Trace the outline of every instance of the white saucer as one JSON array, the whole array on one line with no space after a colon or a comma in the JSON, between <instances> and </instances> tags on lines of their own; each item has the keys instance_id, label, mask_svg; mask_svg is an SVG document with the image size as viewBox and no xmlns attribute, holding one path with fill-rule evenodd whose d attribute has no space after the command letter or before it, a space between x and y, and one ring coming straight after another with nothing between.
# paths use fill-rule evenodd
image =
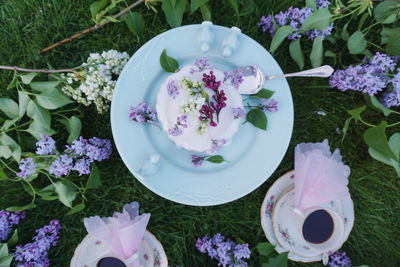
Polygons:
<instances>
[{"instance_id":1,"label":"white saucer","mask_svg":"<svg viewBox=\"0 0 400 267\"><path fill-rule=\"evenodd\" d=\"M109 249L107 245L90 235L87 235L78 246L76 249L72 259L71 260L70 267L96 267L98 262L103 258L108 257L115 257ZM140 247L138 251L140 264L144 267L168 267L168 261L164 250L160 242L156 239L154 235L147 231L146 231L144 235L143 240Z\"/></svg>"},{"instance_id":2,"label":"white saucer","mask_svg":"<svg viewBox=\"0 0 400 267\"><path fill-rule=\"evenodd\" d=\"M278 221L274 215L274 206L279 198L283 196L287 192L293 188L294 184L294 171L290 171L281 177L271 186L266 195L261 208L261 219L262 227L269 242L275 246L275 250L280 253L289 251L288 258L294 261L309 262L319 261L322 260L322 255L315 252L310 249L304 244L298 243L297 238L290 233L286 233L291 227L287 224L292 221L289 219L279 219L279 225L275 223L278 235L276 236L274 232L273 221ZM349 198L343 200L327 204L331 208L335 208L343 216L345 224L345 233L343 243L346 241L352 229L354 222L354 209L352 200Z\"/></svg>"}]
</instances>

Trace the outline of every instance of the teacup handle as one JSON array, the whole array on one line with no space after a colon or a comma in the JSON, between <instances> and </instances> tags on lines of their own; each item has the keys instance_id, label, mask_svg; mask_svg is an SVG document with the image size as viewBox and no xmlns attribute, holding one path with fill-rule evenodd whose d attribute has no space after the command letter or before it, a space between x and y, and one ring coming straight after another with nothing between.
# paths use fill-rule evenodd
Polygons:
<instances>
[{"instance_id":1,"label":"teacup handle","mask_svg":"<svg viewBox=\"0 0 400 267\"><path fill-rule=\"evenodd\" d=\"M327 252L323 252L322 257L322 259L323 265L327 265L329 261L329 253Z\"/></svg>"},{"instance_id":2,"label":"teacup handle","mask_svg":"<svg viewBox=\"0 0 400 267\"><path fill-rule=\"evenodd\" d=\"M132 267L136 266L140 267L144 267L139 263L138 265L133 265L134 262L138 261L139 257L138 253L137 252L135 253L130 257L127 259L126 260L127 266L129 267L133 266Z\"/></svg>"}]
</instances>

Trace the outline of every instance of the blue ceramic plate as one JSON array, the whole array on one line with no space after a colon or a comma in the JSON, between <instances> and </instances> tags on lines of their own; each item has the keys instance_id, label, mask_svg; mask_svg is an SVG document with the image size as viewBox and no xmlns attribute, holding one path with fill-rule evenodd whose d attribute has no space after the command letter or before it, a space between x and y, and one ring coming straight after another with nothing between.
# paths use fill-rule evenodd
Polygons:
<instances>
[{"instance_id":1,"label":"blue ceramic plate","mask_svg":"<svg viewBox=\"0 0 400 267\"><path fill-rule=\"evenodd\" d=\"M287 149L291 136L293 124L293 103L289 87L286 79L278 79L267 81L264 87L275 91L274 97L279 103L279 111L268 115L268 131L262 131L248 123L241 126L230 145L224 147L217 153L224 156L228 163L214 164L205 161L200 168L192 165L189 151L177 148L164 132L152 125L141 125L128 119L129 108L144 100L154 108L156 96L161 84L169 74L162 70L159 61L160 55L164 48L170 56L178 60L180 66L194 63L195 59L206 56L214 67L221 70L230 70L236 67L254 64L260 66L265 74L282 74L281 68L267 50L248 36L240 33L238 49L227 59L222 56L221 42L229 33L230 29L222 26L213 26L214 40L212 47L206 55L202 54L198 40L201 25L189 25L170 30L159 35L149 41L136 52L125 67L118 80L111 105L111 122L114 139L118 150L125 164L138 180L155 193L167 199L184 204L200 206L208 206L226 203L242 197L254 190L267 180L279 165ZM157 171L151 175L144 175L150 155L160 155Z\"/></svg>"}]
</instances>

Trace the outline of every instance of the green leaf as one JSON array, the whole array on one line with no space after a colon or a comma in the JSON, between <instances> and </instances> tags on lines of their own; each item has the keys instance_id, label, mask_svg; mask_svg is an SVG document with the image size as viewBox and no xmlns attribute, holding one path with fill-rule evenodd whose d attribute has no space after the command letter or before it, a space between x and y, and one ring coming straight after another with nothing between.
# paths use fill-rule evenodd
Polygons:
<instances>
[{"instance_id":1,"label":"green leaf","mask_svg":"<svg viewBox=\"0 0 400 267\"><path fill-rule=\"evenodd\" d=\"M267 263L262 265L262 267L287 267L288 257L288 253L290 252L285 252L278 255L279 256L269 258L268 262Z\"/></svg>"},{"instance_id":2,"label":"green leaf","mask_svg":"<svg viewBox=\"0 0 400 267\"><path fill-rule=\"evenodd\" d=\"M400 33L400 27L394 28L383 27L381 33L380 32L381 38L381 44L387 44L392 36L399 35Z\"/></svg>"},{"instance_id":3,"label":"green leaf","mask_svg":"<svg viewBox=\"0 0 400 267\"><path fill-rule=\"evenodd\" d=\"M10 255L5 257L0 258L0 267L7 267L11 266L12 261L14 257L15 256Z\"/></svg>"},{"instance_id":4,"label":"green leaf","mask_svg":"<svg viewBox=\"0 0 400 267\"><path fill-rule=\"evenodd\" d=\"M160 56L160 64L161 66L165 71L173 73L174 72L179 69L179 63L173 58L167 55L166 50L164 49Z\"/></svg>"},{"instance_id":5,"label":"green leaf","mask_svg":"<svg viewBox=\"0 0 400 267\"><path fill-rule=\"evenodd\" d=\"M386 116L390 115L393 111L385 107L375 96L371 96L367 94L364 94L364 98L368 106L376 110L381 112Z\"/></svg>"},{"instance_id":6,"label":"green leaf","mask_svg":"<svg viewBox=\"0 0 400 267\"><path fill-rule=\"evenodd\" d=\"M305 3L306 3L306 7L311 8L315 10L317 9L316 2L315 0L306 0Z\"/></svg>"},{"instance_id":7,"label":"green leaf","mask_svg":"<svg viewBox=\"0 0 400 267\"><path fill-rule=\"evenodd\" d=\"M217 164L221 163L225 161L223 157L219 155L214 155L216 156L211 156L206 158L206 162L207 161Z\"/></svg>"},{"instance_id":8,"label":"green leaf","mask_svg":"<svg viewBox=\"0 0 400 267\"><path fill-rule=\"evenodd\" d=\"M32 82L30 83L30 87L34 90L38 92L43 92L52 90L56 88L61 82L59 81L41 81L39 82Z\"/></svg>"},{"instance_id":9,"label":"green leaf","mask_svg":"<svg viewBox=\"0 0 400 267\"><path fill-rule=\"evenodd\" d=\"M10 137L5 133L3 133L0 137L0 143L7 146L11 149L12 153L12 157L18 162L20 161L21 155L21 147Z\"/></svg>"},{"instance_id":10,"label":"green leaf","mask_svg":"<svg viewBox=\"0 0 400 267\"><path fill-rule=\"evenodd\" d=\"M7 130L12 126L16 124L15 123L20 119L18 118L14 118L16 119L9 120L5 120L2 127L1 128L1 129L6 131Z\"/></svg>"},{"instance_id":11,"label":"green leaf","mask_svg":"<svg viewBox=\"0 0 400 267\"><path fill-rule=\"evenodd\" d=\"M400 176L400 163L397 161L393 159L390 159L391 165L395 170L398 176L399 178Z\"/></svg>"},{"instance_id":12,"label":"green leaf","mask_svg":"<svg viewBox=\"0 0 400 267\"><path fill-rule=\"evenodd\" d=\"M350 54L359 54L363 52L366 49L367 45L367 41L365 38L364 34L360 31L355 31L350 37L347 43L347 46L349 50Z\"/></svg>"},{"instance_id":13,"label":"green leaf","mask_svg":"<svg viewBox=\"0 0 400 267\"><path fill-rule=\"evenodd\" d=\"M0 98L0 110L7 115L10 119L14 119L19 117L19 109L18 105L14 100L7 98Z\"/></svg>"},{"instance_id":14,"label":"green leaf","mask_svg":"<svg viewBox=\"0 0 400 267\"><path fill-rule=\"evenodd\" d=\"M341 38L346 41L348 41L350 37L350 35L348 31L348 29L349 23L346 23L343 27L341 34Z\"/></svg>"},{"instance_id":15,"label":"green leaf","mask_svg":"<svg viewBox=\"0 0 400 267\"><path fill-rule=\"evenodd\" d=\"M387 125L387 121L382 121L378 126L367 129L363 135L364 140L368 146L377 152L388 158L394 159L398 161L399 160L398 155L395 155L391 149L391 148L388 143L387 137L385 131Z\"/></svg>"},{"instance_id":16,"label":"green leaf","mask_svg":"<svg viewBox=\"0 0 400 267\"><path fill-rule=\"evenodd\" d=\"M256 127L260 129L265 130L267 129L267 118L264 112L259 109L253 109L247 113L247 121L251 123Z\"/></svg>"},{"instance_id":17,"label":"green leaf","mask_svg":"<svg viewBox=\"0 0 400 267\"><path fill-rule=\"evenodd\" d=\"M389 145L392 151L398 159L399 157L400 159L400 133L394 133L389 139Z\"/></svg>"},{"instance_id":18,"label":"green leaf","mask_svg":"<svg viewBox=\"0 0 400 267\"><path fill-rule=\"evenodd\" d=\"M8 243L7 241L8 246L12 247L16 245L17 245L18 241L18 230L16 229L13 233L11 237L9 238Z\"/></svg>"},{"instance_id":19,"label":"green leaf","mask_svg":"<svg viewBox=\"0 0 400 267\"><path fill-rule=\"evenodd\" d=\"M301 70L304 68L304 56L303 51L301 47L300 39L295 39L297 40L293 40L290 42L289 49L290 55L292 58L296 63Z\"/></svg>"},{"instance_id":20,"label":"green leaf","mask_svg":"<svg viewBox=\"0 0 400 267\"><path fill-rule=\"evenodd\" d=\"M272 96L275 92L271 90L265 89L264 88L262 89L256 94L250 95L251 97L262 98L268 99L272 97Z\"/></svg>"},{"instance_id":21,"label":"green leaf","mask_svg":"<svg viewBox=\"0 0 400 267\"><path fill-rule=\"evenodd\" d=\"M37 191L37 194L41 196L49 196L55 194L55 188L53 184L51 184Z\"/></svg>"},{"instance_id":22,"label":"green leaf","mask_svg":"<svg viewBox=\"0 0 400 267\"><path fill-rule=\"evenodd\" d=\"M203 20L206 21L210 21L212 20L212 16L210 11L208 7L206 6L208 5L202 5L201 7L200 5L200 9L202 16Z\"/></svg>"},{"instance_id":23,"label":"green leaf","mask_svg":"<svg viewBox=\"0 0 400 267\"><path fill-rule=\"evenodd\" d=\"M60 202L61 202L66 206L72 208L72 203L75 198L76 198L77 194L77 190L76 190L75 186L72 185L72 182L67 182L69 181L65 180L62 182L58 182L54 183L56 194L57 192Z\"/></svg>"},{"instance_id":24,"label":"green leaf","mask_svg":"<svg viewBox=\"0 0 400 267\"><path fill-rule=\"evenodd\" d=\"M274 250L275 246L269 243L264 242L262 243L258 243L256 247L257 250L259 254L265 256L269 256Z\"/></svg>"},{"instance_id":25,"label":"green leaf","mask_svg":"<svg viewBox=\"0 0 400 267\"><path fill-rule=\"evenodd\" d=\"M209 0L191 0L190 9L190 13L192 14L198 9L202 6L206 4Z\"/></svg>"},{"instance_id":26,"label":"green leaf","mask_svg":"<svg viewBox=\"0 0 400 267\"><path fill-rule=\"evenodd\" d=\"M23 91L18 91L18 95L19 109L19 118L22 118L24 115L26 111L27 107L27 105L30 99L28 95Z\"/></svg>"},{"instance_id":27,"label":"green leaf","mask_svg":"<svg viewBox=\"0 0 400 267\"><path fill-rule=\"evenodd\" d=\"M361 120L361 114L366 108L366 106L364 105L360 107L355 109L349 110L347 110L348 114L350 114L356 121L357 122Z\"/></svg>"},{"instance_id":28,"label":"green leaf","mask_svg":"<svg viewBox=\"0 0 400 267\"><path fill-rule=\"evenodd\" d=\"M349 126L351 121L353 118L354 117L351 117L347 119L346 120L342 130L342 138L341 142L343 143L344 140L348 131Z\"/></svg>"},{"instance_id":29,"label":"green leaf","mask_svg":"<svg viewBox=\"0 0 400 267\"><path fill-rule=\"evenodd\" d=\"M278 28L271 42L270 51L270 53L274 53L279 47L286 37L294 31L292 27L288 25Z\"/></svg>"},{"instance_id":30,"label":"green leaf","mask_svg":"<svg viewBox=\"0 0 400 267\"><path fill-rule=\"evenodd\" d=\"M240 14L239 13L238 1L236 0L228 0L229 3L234 10L236 14Z\"/></svg>"},{"instance_id":31,"label":"green leaf","mask_svg":"<svg viewBox=\"0 0 400 267\"><path fill-rule=\"evenodd\" d=\"M71 116L71 117L67 119L62 121L62 122L66 127L69 134L67 141L68 144L70 144L80 136L82 125L81 121L78 117L74 116Z\"/></svg>"},{"instance_id":32,"label":"green leaf","mask_svg":"<svg viewBox=\"0 0 400 267\"><path fill-rule=\"evenodd\" d=\"M323 39L322 37L318 37L314 39L311 53L310 55L310 59L311 63L314 68L317 67L321 66L323 61Z\"/></svg>"},{"instance_id":33,"label":"green leaf","mask_svg":"<svg viewBox=\"0 0 400 267\"><path fill-rule=\"evenodd\" d=\"M331 21L330 22L332 15L330 12L328 8L321 8L312 13L311 15L306 18L303 24L300 29L300 31L308 31L314 29L320 30L324 30L326 28L330 25Z\"/></svg>"},{"instance_id":34,"label":"green leaf","mask_svg":"<svg viewBox=\"0 0 400 267\"><path fill-rule=\"evenodd\" d=\"M9 178L5 172L4 173L3 166L0 165L0 181L8 180Z\"/></svg>"},{"instance_id":35,"label":"green leaf","mask_svg":"<svg viewBox=\"0 0 400 267\"><path fill-rule=\"evenodd\" d=\"M12 154L12 152L10 148L8 146L4 145L0 145L0 157L2 157L6 159L10 158Z\"/></svg>"},{"instance_id":36,"label":"green leaf","mask_svg":"<svg viewBox=\"0 0 400 267\"><path fill-rule=\"evenodd\" d=\"M186 5L186 1L184 0L163 0L162 3L162 10L163 10L167 20L168 24L173 28L180 26L182 22L182 18L185 11Z\"/></svg>"},{"instance_id":37,"label":"green leaf","mask_svg":"<svg viewBox=\"0 0 400 267\"><path fill-rule=\"evenodd\" d=\"M96 22L96 17L99 12L107 6L108 0L100 0L93 2L90 6L90 11L92 18L92 20Z\"/></svg>"},{"instance_id":38,"label":"green leaf","mask_svg":"<svg viewBox=\"0 0 400 267\"><path fill-rule=\"evenodd\" d=\"M97 188L102 185L101 184L100 173L97 166L93 163L91 168L91 172L85 187L87 189L93 189Z\"/></svg>"},{"instance_id":39,"label":"green leaf","mask_svg":"<svg viewBox=\"0 0 400 267\"><path fill-rule=\"evenodd\" d=\"M396 55L400 55L400 32L396 32L398 33L394 34L388 38L386 47L385 48L386 52L391 55L396 56Z\"/></svg>"},{"instance_id":40,"label":"green leaf","mask_svg":"<svg viewBox=\"0 0 400 267\"><path fill-rule=\"evenodd\" d=\"M324 56L326 57L330 57L335 58L336 56L337 55L333 52L329 50L327 50L326 52L325 50Z\"/></svg>"},{"instance_id":41,"label":"green leaf","mask_svg":"<svg viewBox=\"0 0 400 267\"><path fill-rule=\"evenodd\" d=\"M8 90L15 88L17 86L17 82L18 82L17 76L14 75L12 81L8 84L7 89Z\"/></svg>"},{"instance_id":42,"label":"green leaf","mask_svg":"<svg viewBox=\"0 0 400 267\"><path fill-rule=\"evenodd\" d=\"M399 12L400 8L400 5L398 1L383 1L377 5L374 9L374 16L377 21L382 23L385 24L390 24L396 21L396 12Z\"/></svg>"},{"instance_id":43,"label":"green leaf","mask_svg":"<svg viewBox=\"0 0 400 267\"><path fill-rule=\"evenodd\" d=\"M129 12L125 15L124 15L123 19L127 25L130 31L135 34L138 38L142 36L143 33L145 28L145 23L142 14L138 12Z\"/></svg>"},{"instance_id":44,"label":"green leaf","mask_svg":"<svg viewBox=\"0 0 400 267\"><path fill-rule=\"evenodd\" d=\"M85 204L83 202L81 203L76 205L72 208L66 213L67 216L70 215L77 213L81 211L85 208Z\"/></svg>"},{"instance_id":45,"label":"green leaf","mask_svg":"<svg viewBox=\"0 0 400 267\"><path fill-rule=\"evenodd\" d=\"M45 91L39 95L36 96L36 102L41 106L46 109L52 110L57 109L68 104L72 103L72 100L71 100L58 90L58 89L57 90L56 88Z\"/></svg>"},{"instance_id":46,"label":"green leaf","mask_svg":"<svg viewBox=\"0 0 400 267\"><path fill-rule=\"evenodd\" d=\"M371 16L367 13L364 13L362 17L360 18L357 29L360 30L361 30L366 20L367 19Z\"/></svg>"},{"instance_id":47,"label":"green leaf","mask_svg":"<svg viewBox=\"0 0 400 267\"><path fill-rule=\"evenodd\" d=\"M383 155L375 150L371 148L369 148L368 151L370 156L374 159L383 163L391 166L391 159Z\"/></svg>"},{"instance_id":48,"label":"green leaf","mask_svg":"<svg viewBox=\"0 0 400 267\"><path fill-rule=\"evenodd\" d=\"M9 255L8 244L6 243L2 244L1 243L0 250L0 258L1 258L5 257Z\"/></svg>"},{"instance_id":49,"label":"green leaf","mask_svg":"<svg viewBox=\"0 0 400 267\"><path fill-rule=\"evenodd\" d=\"M33 208L34 208L37 206L32 202L27 205L23 206L12 206L7 208L7 211L11 211L12 212L17 211L21 211Z\"/></svg>"},{"instance_id":50,"label":"green leaf","mask_svg":"<svg viewBox=\"0 0 400 267\"><path fill-rule=\"evenodd\" d=\"M50 128L45 127L39 122L35 120L31 122L27 130L26 128L26 131L30 133L35 139L40 140L40 135L43 134L50 136L51 136L56 133L55 132L55 131Z\"/></svg>"},{"instance_id":51,"label":"green leaf","mask_svg":"<svg viewBox=\"0 0 400 267\"><path fill-rule=\"evenodd\" d=\"M50 128L50 124L51 120L50 114L48 110L44 109L35 102L36 101L31 100L28 102L27 109L27 115L38 123L42 125L43 128Z\"/></svg>"},{"instance_id":52,"label":"green leaf","mask_svg":"<svg viewBox=\"0 0 400 267\"><path fill-rule=\"evenodd\" d=\"M33 79L39 74L37 73L30 73L20 76L23 83L26 84L30 84Z\"/></svg>"}]
</instances>

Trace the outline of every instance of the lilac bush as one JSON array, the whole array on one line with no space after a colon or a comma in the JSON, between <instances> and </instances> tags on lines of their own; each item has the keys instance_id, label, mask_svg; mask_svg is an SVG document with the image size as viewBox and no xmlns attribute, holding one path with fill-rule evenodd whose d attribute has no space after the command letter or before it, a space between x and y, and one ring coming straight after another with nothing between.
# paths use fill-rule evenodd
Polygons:
<instances>
[{"instance_id":1,"label":"lilac bush","mask_svg":"<svg viewBox=\"0 0 400 267\"><path fill-rule=\"evenodd\" d=\"M11 232L12 228L14 225L18 225L20 221L21 220L25 218L25 212L21 211L14 212L10 212L5 210L0 210L0 242L3 242L7 240Z\"/></svg>"}]
</instances>

